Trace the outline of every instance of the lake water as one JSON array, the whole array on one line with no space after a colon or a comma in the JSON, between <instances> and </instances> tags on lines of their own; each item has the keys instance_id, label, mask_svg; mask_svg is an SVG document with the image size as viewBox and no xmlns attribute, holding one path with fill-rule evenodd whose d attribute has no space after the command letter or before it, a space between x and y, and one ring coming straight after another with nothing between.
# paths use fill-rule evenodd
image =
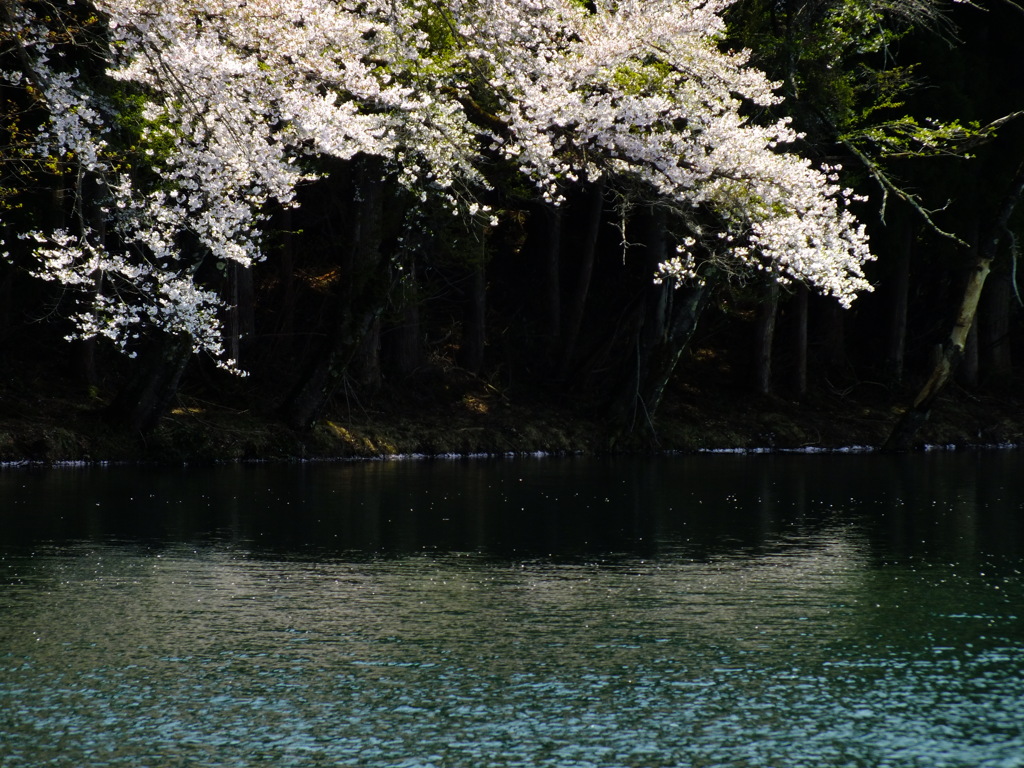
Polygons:
<instances>
[{"instance_id":1,"label":"lake water","mask_svg":"<svg viewBox=\"0 0 1024 768\"><path fill-rule=\"evenodd\" d=\"M658 459L514 459L168 469L164 468L0 469L0 767L213 766L598 767L633 766L1012 768L1024 763L1024 454L1007 451L886 457L869 455L700 456Z\"/></svg>"}]
</instances>

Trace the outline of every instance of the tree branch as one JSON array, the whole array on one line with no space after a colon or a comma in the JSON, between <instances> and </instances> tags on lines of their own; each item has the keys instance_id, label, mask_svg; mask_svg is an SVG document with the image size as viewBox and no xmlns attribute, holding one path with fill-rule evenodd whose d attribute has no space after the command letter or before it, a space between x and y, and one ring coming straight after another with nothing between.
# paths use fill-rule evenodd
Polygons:
<instances>
[{"instance_id":1,"label":"tree branch","mask_svg":"<svg viewBox=\"0 0 1024 768\"><path fill-rule=\"evenodd\" d=\"M874 160L869 157L848 139L840 137L839 142L858 159L881 187L883 191L883 199L881 207L883 220L886 201L890 192L911 206L924 220L934 232L964 247L969 247L968 243L955 234L945 231L934 222L929 211L925 209L918 198L895 183Z\"/></svg>"}]
</instances>

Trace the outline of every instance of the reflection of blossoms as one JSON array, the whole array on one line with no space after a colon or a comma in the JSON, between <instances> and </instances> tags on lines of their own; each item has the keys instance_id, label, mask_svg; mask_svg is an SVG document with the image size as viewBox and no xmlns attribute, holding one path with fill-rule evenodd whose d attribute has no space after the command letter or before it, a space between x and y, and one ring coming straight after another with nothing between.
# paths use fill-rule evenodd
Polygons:
<instances>
[{"instance_id":1,"label":"reflection of blossoms","mask_svg":"<svg viewBox=\"0 0 1024 768\"><path fill-rule=\"evenodd\" d=\"M566 187L605 178L681 214L699 208L715 222L721 236L713 244L685 241L655 279L698 280L698 254L710 253L738 268L766 268L782 279L800 279L849 305L858 291L869 290L861 265L870 258L866 235L849 210L831 169L820 171L781 148L798 138L787 120L756 126L743 117L742 104L777 105L774 83L746 64L746 55L719 50L726 0L598 0L590 9L575 0L373 0L353 5L326 0L92 0L109 25L107 77L141 99L139 136L129 164L112 162L109 127L118 116L94 97L80 75L52 57L45 24L12 1L8 16L29 64L25 72L2 72L6 82L30 81L50 113L36 140L39 153L71 160L102 189L113 235L103 246L88 232L39 234L37 276L96 293L92 305L75 317L80 336L106 336L125 349L143 324L190 336L196 348L221 358L219 296L195 282L204 260L248 266L262 258L260 225L268 203L292 205L304 158L373 156L422 202L439 201L454 212L493 225L500 215L478 200L497 161L505 164L555 204Z\"/></svg>"}]
</instances>

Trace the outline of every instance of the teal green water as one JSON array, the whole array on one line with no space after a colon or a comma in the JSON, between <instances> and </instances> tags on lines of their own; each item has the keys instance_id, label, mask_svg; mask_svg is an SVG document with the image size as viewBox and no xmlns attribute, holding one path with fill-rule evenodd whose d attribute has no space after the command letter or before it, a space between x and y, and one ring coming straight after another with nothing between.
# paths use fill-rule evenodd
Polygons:
<instances>
[{"instance_id":1,"label":"teal green water","mask_svg":"<svg viewBox=\"0 0 1024 768\"><path fill-rule=\"evenodd\" d=\"M116 469L0 472L0 766L775 766L1024 767L1024 517L1018 453L975 456L862 457L703 457L646 462L565 460L260 467L170 471Z\"/></svg>"}]
</instances>

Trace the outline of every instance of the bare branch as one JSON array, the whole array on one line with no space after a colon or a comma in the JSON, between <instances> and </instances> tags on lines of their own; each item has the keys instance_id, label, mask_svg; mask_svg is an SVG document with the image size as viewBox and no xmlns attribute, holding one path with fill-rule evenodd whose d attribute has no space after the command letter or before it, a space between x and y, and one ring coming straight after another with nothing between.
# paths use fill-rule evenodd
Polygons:
<instances>
[{"instance_id":1,"label":"bare branch","mask_svg":"<svg viewBox=\"0 0 1024 768\"><path fill-rule=\"evenodd\" d=\"M890 192L911 206L924 220L934 232L964 247L970 247L965 241L955 234L947 232L938 226L932 218L930 213L921 203L917 196L907 191L893 181L883 169L874 161L847 139L840 139L841 143L861 162L883 190L882 210L884 219L884 209Z\"/></svg>"}]
</instances>

